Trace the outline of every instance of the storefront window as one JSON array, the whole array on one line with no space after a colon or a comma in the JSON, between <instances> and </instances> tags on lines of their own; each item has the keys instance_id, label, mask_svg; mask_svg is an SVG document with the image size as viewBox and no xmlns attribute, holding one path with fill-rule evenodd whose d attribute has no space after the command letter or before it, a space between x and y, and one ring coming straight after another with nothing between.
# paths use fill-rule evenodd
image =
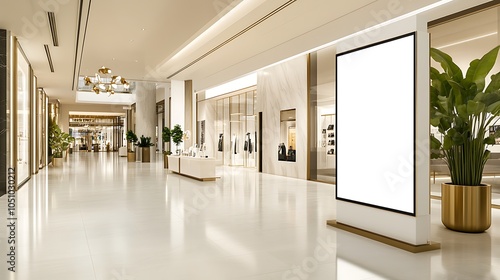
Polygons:
<instances>
[{"instance_id":1,"label":"storefront window","mask_svg":"<svg viewBox=\"0 0 500 280\"><path fill-rule=\"evenodd\" d=\"M30 68L28 63L22 52L18 48L17 53L18 62L17 69L17 115L17 135L18 151L17 164L18 184L20 185L30 177L30 159L29 155L30 135L30 88L31 90L30 83L31 77Z\"/></svg>"},{"instance_id":2,"label":"storefront window","mask_svg":"<svg viewBox=\"0 0 500 280\"><path fill-rule=\"evenodd\" d=\"M287 161L296 162L296 109L289 109L280 111L280 142L278 146L278 161Z\"/></svg>"},{"instance_id":3,"label":"storefront window","mask_svg":"<svg viewBox=\"0 0 500 280\"><path fill-rule=\"evenodd\" d=\"M334 79L335 47L329 47L310 54L309 73L310 82L309 97L310 102L309 121L310 119L309 127L310 174L309 179L322 182L335 183L335 157L336 153L335 132L336 119L335 114L334 85Z\"/></svg>"},{"instance_id":4,"label":"storefront window","mask_svg":"<svg viewBox=\"0 0 500 280\"><path fill-rule=\"evenodd\" d=\"M119 147L124 146L123 138L124 128L123 130L124 120L124 116L88 116L70 115L70 134L76 139L73 147L73 151L92 151L96 152L103 151L117 151Z\"/></svg>"},{"instance_id":5,"label":"storefront window","mask_svg":"<svg viewBox=\"0 0 500 280\"><path fill-rule=\"evenodd\" d=\"M217 159L221 165L251 167L256 167L257 149L257 135L255 106L256 98L256 90L250 89L239 92L220 96L210 99L198 101L198 137L197 142L200 143L203 139L203 143L206 147L206 155ZM202 125L203 124L203 134L201 133Z\"/></svg>"},{"instance_id":6,"label":"storefront window","mask_svg":"<svg viewBox=\"0 0 500 280\"><path fill-rule=\"evenodd\" d=\"M499 16L500 8L498 6L460 17L454 20L447 20L443 22L436 22L428 28L431 35L431 47L438 49L450 55L455 63L461 68L464 75L469 67L469 63L474 59L481 57L490 50L500 44L498 29L500 21ZM500 205L500 196L499 185L497 177L500 166L500 139L497 139L497 144L488 146L488 150L491 150L490 158L487 162L484 170L482 183L487 183L492 185L492 204L496 205ZM431 195L436 196L441 196L441 183L446 182L450 180L448 169L444 161L440 159L433 159L430 164L431 174ZM500 58L497 58L496 63L486 80L486 84L489 84L491 75L500 72ZM500 118L488 128L490 133L494 133L500 126ZM443 140L437 128L431 126L430 131L436 138ZM441 70L441 67L433 60L431 60L431 66Z\"/></svg>"}]
</instances>

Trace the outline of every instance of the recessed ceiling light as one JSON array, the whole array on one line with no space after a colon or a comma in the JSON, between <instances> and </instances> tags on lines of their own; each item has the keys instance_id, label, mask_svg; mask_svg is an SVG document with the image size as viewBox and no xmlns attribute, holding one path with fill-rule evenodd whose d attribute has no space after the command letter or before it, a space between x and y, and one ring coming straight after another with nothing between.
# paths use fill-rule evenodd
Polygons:
<instances>
[{"instance_id":1,"label":"recessed ceiling light","mask_svg":"<svg viewBox=\"0 0 500 280\"><path fill-rule=\"evenodd\" d=\"M131 38L130 43L134 42L133 38L132 40Z\"/></svg>"},{"instance_id":2,"label":"recessed ceiling light","mask_svg":"<svg viewBox=\"0 0 500 280\"><path fill-rule=\"evenodd\" d=\"M138 63L138 60L135 60L136 63Z\"/></svg>"},{"instance_id":3,"label":"recessed ceiling light","mask_svg":"<svg viewBox=\"0 0 500 280\"><path fill-rule=\"evenodd\" d=\"M142 31L145 31L145 28L142 28Z\"/></svg>"},{"instance_id":4,"label":"recessed ceiling light","mask_svg":"<svg viewBox=\"0 0 500 280\"><path fill-rule=\"evenodd\" d=\"M115 61L115 58L112 58L113 61Z\"/></svg>"}]
</instances>

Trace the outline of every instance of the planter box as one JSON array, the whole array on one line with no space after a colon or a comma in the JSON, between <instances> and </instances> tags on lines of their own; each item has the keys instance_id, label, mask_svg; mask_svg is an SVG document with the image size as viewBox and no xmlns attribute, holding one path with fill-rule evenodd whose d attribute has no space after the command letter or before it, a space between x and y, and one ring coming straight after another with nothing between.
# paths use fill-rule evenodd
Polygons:
<instances>
[{"instance_id":1,"label":"planter box","mask_svg":"<svg viewBox=\"0 0 500 280\"><path fill-rule=\"evenodd\" d=\"M53 167L62 167L64 162L64 159L63 158L59 158L53 157L52 159L52 163Z\"/></svg>"},{"instance_id":2,"label":"planter box","mask_svg":"<svg viewBox=\"0 0 500 280\"><path fill-rule=\"evenodd\" d=\"M150 162L150 149L151 151L150 147L141 147L142 153L142 162Z\"/></svg>"},{"instance_id":3,"label":"planter box","mask_svg":"<svg viewBox=\"0 0 500 280\"><path fill-rule=\"evenodd\" d=\"M135 152L128 152L127 155L127 162L134 162L135 160Z\"/></svg>"},{"instance_id":4,"label":"planter box","mask_svg":"<svg viewBox=\"0 0 500 280\"><path fill-rule=\"evenodd\" d=\"M168 169L168 155L165 154L164 157L164 169Z\"/></svg>"}]
</instances>

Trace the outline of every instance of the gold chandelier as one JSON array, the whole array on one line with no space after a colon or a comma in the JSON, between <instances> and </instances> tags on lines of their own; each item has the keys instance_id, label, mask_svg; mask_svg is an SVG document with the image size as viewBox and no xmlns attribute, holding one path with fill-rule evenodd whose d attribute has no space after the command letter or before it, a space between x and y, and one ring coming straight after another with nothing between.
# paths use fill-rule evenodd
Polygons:
<instances>
[{"instance_id":1,"label":"gold chandelier","mask_svg":"<svg viewBox=\"0 0 500 280\"><path fill-rule=\"evenodd\" d=\"M113 72L109 68L102 66L95 75L95 77L91 77L87 76L84 77L84 81L86 86L91 86L93 91L97 94L104 92L108 93L109 95L114 94L119 85L122 85L124 90L128 90L130 88L130 84L123 77L114 75L110 76L111 72ZM100 76L103 75L103 77Z\"/></svg>"}]
</instances>

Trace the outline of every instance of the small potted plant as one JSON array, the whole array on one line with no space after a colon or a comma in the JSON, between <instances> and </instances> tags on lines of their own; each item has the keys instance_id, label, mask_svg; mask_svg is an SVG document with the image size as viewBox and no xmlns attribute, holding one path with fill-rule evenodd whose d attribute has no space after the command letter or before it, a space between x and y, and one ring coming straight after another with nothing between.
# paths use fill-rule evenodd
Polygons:
<instances>
[{"instance_id":1,"label":"small potted plant","mask_svg":"<svg viewBox=\"0 0 500 280\"><path fill-rule=\"evenodd\" d=\"M63 157L62 136L62 132L60 128L57 124L54 123L50 126L49 131L48 144L51 149L52 153L52 164L55 168L56 167L62 166L63 161Z\"/></svg>"},{"instance_id":2,"label":"small potted plant","mask_svg":"<svg viewBox=\"0 0 500 280\"><path fill-rule=\"evenodd\" d=\"M441 184L442 206L442 222L449 229L465 232L482 232L489 228L491 223L491 185L482 184L482 176L485 165L490 156L490 152L487 147L495 144L495 138L500 137L500 132L489 133L489 128L500 114L500 73L492 74L490 83L486 85L486 77L495 64L500 46L497 46L482 57L471 62L465 76L449 55L437 49L431 49L430 53L432 58L442 66L443 72L431 67L430 108L430 121L432 126L436 127L443 136L442 141L431 135L431 158L442 158L446 164L451 174L451 182Z\"/></svg>"},{"instance_id":3,"label":"small potted plant","mask_svg":"<svg viewBox=\"0 0 500 280\"><path fill-rule=\"evenodd\" d=\"M181 126L178 124L177 123L171 131L171 138L174 143L175 143L176 147L176 154L179 155L180 153L179 146L182 141L183 143L183 132Z\"/></svg>"},{"instance_id":4,"label":"small potted plant","mask_svg":"<svg viewBox=\"0 0 500 280\"><path fill-rule=\"evenodd\" d=\"M154 145L151 141L151 137L146 137L143 135L141 135L141 136L138 142L137 141L137 146L141 148L142 152L142 162L150 162L150 147Z\"/></svg>"},{"instance_id":5,"label":"small potted plant","mask_svg":"<svg viewBox=\"0 0 500 280\"><path fill-rule=\"evenodd\" d=\"M66 159L68 158L69 150L69 148L71 144L74 140L74 137L73 137L67 133L63 132L62 131L61 138L61 144L63 153L63 157Z\"/></svg>"},{"instance_id":6,"label":"small potted plant","mask_svg":"<svg viewBox=\"0 0 500 280\"><path fill-rule=\"evenodd\" d=\"M168 155L170 155L171 154L170 149L171 132L168 127L164 127L162 131L162 139L165 144L165 151L163 152L164 156L164 168L167 169L168 169Z\"/></svg>"},{"instance_id":7,"label":"small potted plant","mask_svg":"<svg viewBox=\"0 0 500 280\"><path fill-rule=\"evenodd\" d=\"M67 133L63 132L57 124L51 124L49 131L49 135L48 139L49 145L52 151L53 157L52 162L54 167L62 166L63 160L63 154L68 150L70 143L74 141L74 138Z\"/></svg>"},{"instance_id":8,"label":"small potted plant","mask_svg":"<svg viewBox=\"0 0 500 280\"><path fill-rule=\"evenodd\" d=\"M135 143L138 141L137 135L131 130L128 130L126 134L126 138L130 145L128 146L130 147L128 150L127 157L127 161L130 162L135 162L136 158L134 150Z\"/></svg>"}]
</instances>

